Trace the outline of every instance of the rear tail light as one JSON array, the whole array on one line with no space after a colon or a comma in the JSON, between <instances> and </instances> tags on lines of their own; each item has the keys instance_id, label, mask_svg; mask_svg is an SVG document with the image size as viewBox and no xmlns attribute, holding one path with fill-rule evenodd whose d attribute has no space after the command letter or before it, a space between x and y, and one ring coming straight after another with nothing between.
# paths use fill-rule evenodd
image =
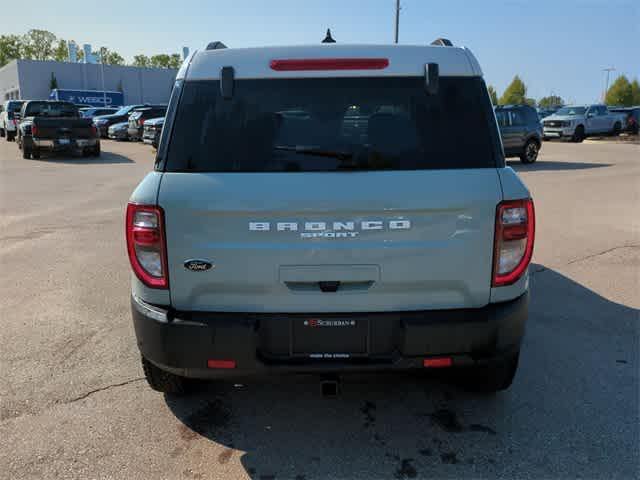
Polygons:
<instances>
[{"instance_id":1,"label":"rear tail light","mask_svg":"<svg viewBox=\"0 0 640 480\"><path fill-rule=\"evenodd\" d=\"M297 71L332 70L374 70L385 69L389 64L388 58L324 58L322 59L275 59L270 61L270 69L278 71Z\"/></svg>"},{"instance_id":2,"label":"rear tail light","mask_svg":"<svg viewBox=\"0 0 640 480\"><path fill-rule=\"evenodd\" d=\"M139 126L141 126L141 128L144 124L144 118L143 120L142 118L138 120Z\"/></svg>"},{"instance_id":3,"label":"rear tail light","mask_svg":"<svg viewBox=\"0 0 640 480\"><path fill-rule=\"evenodd\" d=\"M168 277L166 247L163 211L160 207L130 203L127 205L126 220L126 234L128 254L132 268L137 277L146 285L152 288L168 288Z\"/></svg>"},{"instance_id":4,"label":"rear tail light","mask_svg":"<svg viewBox=\"0 0 640 480\"><path fill-rule=\"evenodd\" d=\"M31 127L31 133L34 137L38 135L38 129L36 125L34 123Z\"/></svg>"},{"instance_id":5,"label":"rear tail light","mask_svg":"<svg viewBox=\"0 0 640 480\"><path fill-rule=\"evenodd\" d=\"M534 245L535 227L535 215L533 202L530 198L521 200L507 201L500 203L497 208L494 244L494 257L492 286L496 287L513 284L523 275L531 260Z\"/></svg>"},{"instance_id":6,"label":"rear tail light","mask_svg":"<svg viewBox=\"0 0 640 480\"><path fill-rule=\"evenodd\" d=\"M96 137L97 135L97 128L95 124L92 124L90 127L90 136L92 137Z\"/></svg>"}]
</instances>

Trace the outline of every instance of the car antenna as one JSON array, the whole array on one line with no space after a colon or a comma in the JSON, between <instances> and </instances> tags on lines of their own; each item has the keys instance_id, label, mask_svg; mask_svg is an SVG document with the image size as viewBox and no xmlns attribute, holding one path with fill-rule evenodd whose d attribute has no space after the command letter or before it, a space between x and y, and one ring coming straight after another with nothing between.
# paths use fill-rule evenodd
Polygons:
<instances>
[{"instance_id":1,"label":"car antenna","mask_svg":"<svg viewBox=\"0 0 640 480\"><path fill-rule=\"evenodd\" d=\"M328 27L325 38L323 39L321 43L336 43L336 42L332 37L330 29Z\"/></svg>"}]
</instances>

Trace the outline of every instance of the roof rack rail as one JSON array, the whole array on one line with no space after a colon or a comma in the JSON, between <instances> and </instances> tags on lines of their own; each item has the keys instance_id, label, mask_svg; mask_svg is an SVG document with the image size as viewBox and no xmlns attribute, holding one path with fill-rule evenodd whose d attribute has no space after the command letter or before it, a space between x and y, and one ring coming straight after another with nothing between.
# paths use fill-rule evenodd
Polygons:
<instances>
[{"instance_id":1,"label":"roof rack rail","mask_svg":"<svg viewBox=\"0 0 640 480\"><path fill-rule=\"evenodd\" d=\"M449 40L445 38L438 38L432 42L431 41L431 45L438 46L453 46L453 43Z\"/></svg>"},{"instance_id":2,"label":"roof rack rail","mask_svg":"<svg viewBox=\"0 0 640 480\"><path fill-rule=\"evenodd\" d=\"M211 42L207 45L206 50L211 50L224 49L228 48L225 44L220 41L214 41L212 42Z\"/></svg>"}]
</instances>

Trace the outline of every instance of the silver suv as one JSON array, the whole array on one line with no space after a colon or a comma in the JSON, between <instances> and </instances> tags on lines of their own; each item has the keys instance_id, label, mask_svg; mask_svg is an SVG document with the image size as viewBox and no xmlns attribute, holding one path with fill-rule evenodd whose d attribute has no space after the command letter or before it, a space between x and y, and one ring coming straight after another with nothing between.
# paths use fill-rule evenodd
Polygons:
<instances>
[{"instance_id":1,"label":"silver suv","mask_svg":"<svg viewBox=\"0 0 640 480\"><path fill-rule=\"evenodd\" d=\"M287 372L337 375L348 372L449 369L470 388L494 392L509 387L514 376L528 313L528 268L534 245L534 207L528 190L511 168L506 167L495 118L479 65L468 49L449 46L366 46L332 45L245 49L211 48L192 55L178 71L154 167L132 194L126 213L126 237L132 272L132 314L145 374L151 387L161 392L182 393L192 378L225 378ZM460 137L459 124L466 125L464 138Z\"/></svg>"}]
</instances>

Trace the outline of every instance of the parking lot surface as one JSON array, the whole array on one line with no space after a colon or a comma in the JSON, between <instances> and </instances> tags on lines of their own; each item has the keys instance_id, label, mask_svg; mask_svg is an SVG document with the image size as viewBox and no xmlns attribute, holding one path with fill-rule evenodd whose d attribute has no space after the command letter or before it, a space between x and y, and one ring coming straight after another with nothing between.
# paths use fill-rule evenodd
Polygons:
<instances>
[{"instance_id":1,"label":"parking lot surface","mask_svg":"<svg viewBox=\"0 0 640 480\"><path fill-rule=\"evenodd\" d=\"M124 244L123 214L128 195L153 164L152 150L145 145L104 141L102 158L49 157L23 161L15 144L0 138L0 440L0 474L1 478L252 479L553 478L637 478L640 473L639 390L640 226L640 145L606 143L544 143L539 161L530 167L511 162L533 193L537 214L537 239L532 270L532 306L519 371L512 389L495 396L470 395L437 378L379 376L344 378L340 397L322 398L317 378L297 377L262 379L239 385L210 385L202 392L179 400L150 391L143 379L129 313L129 267Z\"/></svg>"}]
</instances>

